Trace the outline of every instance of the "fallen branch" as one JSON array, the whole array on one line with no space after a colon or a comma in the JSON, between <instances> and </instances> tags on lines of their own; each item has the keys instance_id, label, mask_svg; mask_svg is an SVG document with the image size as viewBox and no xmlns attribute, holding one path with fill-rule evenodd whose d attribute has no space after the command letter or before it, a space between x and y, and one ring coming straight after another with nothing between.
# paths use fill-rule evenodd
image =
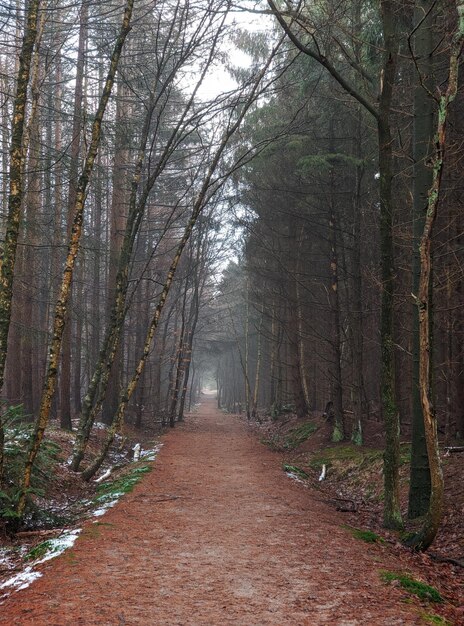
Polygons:
<instances>
[{"instance_id":1,"label":"fallen branch","mask_svg":"<svg viewBox=\"0 0 464 626\"><path fill-rule=\"evenodd\" d=\"M456 559L445 557L443 557L434 553L428 553L428 554L434 561L443 563L447 563L455 565L464 568L464 559Z\"/></svg>"},{"instance_id":2,"label":"fallen branch","mask_svg":"<svg viewBox=\"0 0 464 626\"><path fill-rule=\"evenodd\" d=\"M59 534L63 533L67 529L61 528L54 528L56 529L41 530L21 531L16 533L15 536L16 538L41 537L45 537Z\"/></svg>"}]
</instances>

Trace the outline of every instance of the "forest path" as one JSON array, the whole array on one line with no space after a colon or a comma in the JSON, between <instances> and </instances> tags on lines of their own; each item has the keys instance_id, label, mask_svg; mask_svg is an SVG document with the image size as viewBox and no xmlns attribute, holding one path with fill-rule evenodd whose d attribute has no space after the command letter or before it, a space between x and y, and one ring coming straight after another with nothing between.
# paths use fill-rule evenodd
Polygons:
<instances>
[{"instance_id":1,"label":"forest path","mask_svg":"<svg viewBox=\"0 0 464 626\"><path fill-rule=\"evenodd\" d=\"M422 624L415 607L403 604L400 590L381 584L378 570L393 564L384 562L382 549L356 541L343 526L343 517L320 501L317 494L290 480L282 471L277 455L264 447L241 420L219 412L209 397L185 424L168 434L152 472L96 525L89 522L72 550L44 565L43 576L30 587L11 596L0 608L0 624L63 626L93 625L196 626L234 626L367 625Z\"/></svg>"}]
</instances>

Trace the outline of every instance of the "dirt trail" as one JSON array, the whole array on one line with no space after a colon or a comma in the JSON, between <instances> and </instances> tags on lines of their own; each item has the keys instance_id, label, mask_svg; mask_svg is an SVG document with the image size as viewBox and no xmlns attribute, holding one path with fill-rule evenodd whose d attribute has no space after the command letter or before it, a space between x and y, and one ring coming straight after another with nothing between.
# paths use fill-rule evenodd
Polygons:
<instances>
[{"instance_id":1,"label":"dirt trail","mask_svg":"<svg viewBox=\"0 0 464 626\"><path fill-rule=\"evenodd\" d=\"M152 473L102 519L103 525L88 524L73 549L44 566L44 576L27 589L12 595L0 609L0 624L63 626L93 625L196 626L246 626L387 625L423 623L415 607L403 604L401 591L380 583L379 568L393 566L382 562L382 551L355 540L343 527L343 518L318 500L317 495L291 480L281 470L278 457L264 447L240 420L217 412L213 399L208 399L185 425L168 434Z\"/></svg>"}]
</instances>

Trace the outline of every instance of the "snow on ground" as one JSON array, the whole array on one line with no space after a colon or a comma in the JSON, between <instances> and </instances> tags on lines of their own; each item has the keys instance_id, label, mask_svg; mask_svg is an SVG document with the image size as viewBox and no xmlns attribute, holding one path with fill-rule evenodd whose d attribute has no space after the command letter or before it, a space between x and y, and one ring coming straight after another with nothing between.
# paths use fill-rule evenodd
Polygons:
<instances>
[{"instance_id":1,"label":"snow on ground","mask_svg":"<svg viewBox=\"0 0 464 626\"><path fill-rule=\"evenodd\" d=\"M45 553L28 565L21 571L0 584L0 591L4 590L3 599L12 592L27 588L30 584L42 576L42 572L34 570L37 566L58 556L73 546L81 531L81 528L67 530L55 538L44 541L44 545ZM91 516L97 518L102 516L111 508L115 506L124 493L122 492L108 494L106 502L105 497L101 498L98 504L98 508L91 512ZM144 450L140 449L140 458L149 461L154 461L162 446L161 443L150 449ZM0 551L0 568L5 569L12 569L14 566L10 560L8 552L4 551ZM103 480L109 476L108 470L99 480ZM82 501L84 505L89 501Z\"/></svg>"},{"instance_id":2,"label":"snow on ground","mask_svg":"<svg viewBox=\"0 0 464 626\"><path fill-rule=\"evenodd\" d=\"M66 550L74 545L74 544L82 529L78 528L63 533L57 537L46 541L46 551L44 555L35 560L22 571L8 579L0 585L0 590L9 588L10 591L16 591L27 588L32 582L42 576L41 572L35 570L35 567L58 556Z\"/></svg>"},{"instance_id":3,"label":"snow on ground","mask_svg":"<svg viewBox=\"0 0 464 626\"><path fill-rule=\"evenodd\" d=\"M35 565L43 563L54 558L66 550L72 547L74 544L81 531L81 527L64 532L62 535L47 541L48 547L48 552L39 560L35 561Z\"/></svg>"},{"instance_id":4,"label":"snow on ground","mask_svg":"<svg viewBox=\"0 0 464 626\"><path fill-rule=\"evenodd\" d=\"M287 471L286 470L286 475L293 480L306 486L306 484L304 480L295 473Z\"/></svg>"},{"instance_id":5,"label":"snow on ground","mask_svg":"<svg viewBox=\"0 0 464 626\"><path fill-rule=\"evenodd\" d=\"M33 581L41 577L43 573L39 572L33 571L33 566L27 566L23 571L17 574L0 585L0 590L9 587L17 591L23 589L27 588Z\"/></svg>"},{"instance_id":6,"label":"snow on ground","mask_svg":"<svg viewBox=\"0 0 464 626\"><path fill-rule=\"evenodd\" d=\"M157 445L152 449L145 450L141 449L140 452L140 459L143 459L149 461L154 461L160 450L163 444L161 444L161 443Z\"/></svg>"}]
</instances>

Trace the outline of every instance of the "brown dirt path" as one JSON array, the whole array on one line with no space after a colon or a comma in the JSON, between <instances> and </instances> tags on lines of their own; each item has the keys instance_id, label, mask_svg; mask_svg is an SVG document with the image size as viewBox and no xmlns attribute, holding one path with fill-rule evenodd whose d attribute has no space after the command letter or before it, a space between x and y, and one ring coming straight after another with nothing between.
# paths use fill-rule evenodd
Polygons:
<instances>
[{"instance_id":1,"label":"brown dirt path","mask_svg":"<svg viewBox=\"0 0 464 626\"><path fill-rule=\"evenodd\" d=\"M0 624L63 626L95 625L194 626L248 626L387 625L424 623L415 607L402 603L402 591L380 583L379 569L393 565L384 563L384 551L355 540L342 526L343 518L318 500L318 496L285 476L275 454L263 447L240 420L217 412L213 399L208 399L185 425L168 434L154 468L135 489L101 519L103 525L88 524L72 550L43 566L44 576L27 589L14 594L0 608Z\"/></svg>"}]
</instances>

